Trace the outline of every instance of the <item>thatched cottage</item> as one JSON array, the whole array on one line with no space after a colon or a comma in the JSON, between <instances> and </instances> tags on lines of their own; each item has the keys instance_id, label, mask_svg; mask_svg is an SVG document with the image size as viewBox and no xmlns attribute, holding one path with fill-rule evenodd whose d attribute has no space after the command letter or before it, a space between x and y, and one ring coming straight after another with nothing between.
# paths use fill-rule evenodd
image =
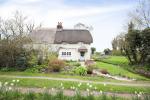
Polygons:
<instances>
[{"instance_id":1,"label":"thatched cottage","mask_svg":"<svg viewBox=\"0 0 150 100\"><path fill-rule=\"evenodd\" d=\"M39 29L34 31L30 34L31 40L32 38L34 48L39 49L40 49L45 46L48 47L48 50L56 51L58 54L58 58L60 59L67 60L82 61L89 60L91 56L91 49L90 45L93 41L93 39L90 32L88 30L82 29L63 29L63 27L61 23L58 23L57 28L55 29Z\"/></svg>"}]
</instances>

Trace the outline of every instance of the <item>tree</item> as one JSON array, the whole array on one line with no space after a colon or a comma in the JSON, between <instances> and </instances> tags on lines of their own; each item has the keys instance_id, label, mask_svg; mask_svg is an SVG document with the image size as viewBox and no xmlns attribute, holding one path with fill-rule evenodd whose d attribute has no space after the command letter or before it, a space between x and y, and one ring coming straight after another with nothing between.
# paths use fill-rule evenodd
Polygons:
<instances>
[{"instance_id":1,"label":"tree","mask_svg":"<svg viewBox=\"0 0 150 100\"><path fill-rule=\"evenodd\" d=\"M93 27L91 26L86 25L82 23L78 23L74 25L74 29L85 29L91 31L93 30Z\"/></svg>"},{"instance_id":2,"label":"tree","mask_svg":"<svg viewBox=\"0 0 150 100\"><path fill-rule=\"evenodd\" d=\"M93 55L95 53L96 49L95 47L91 47L91 54Z\"/></svg>"},{"instance_id":3,"label":"tree","mask_svg":"<svg viewBox=\"0 0 150 100\"><path fill-rule=\"evenodd\" d=\"M118 41L116 37L112 40L112 46L113 50L117 50L118 45Z\"/></svg>"},{"instance_id":4,"label":"tree","mask_svg":"<svg viewBox=\"0 0 150 100\"><path fill-rule=\"evenodd\" d=\"M114 50L119 49L123 53L125 53L125 55L128 59L131 64L150 64L150 55L149 57L150 53L147 51L150 51L150 5L150 0L139 0L139 4L137 8L136 8L134 12L130 13L132 19L131 19L129 24L128 25L127 33L126 31L125 34L118 38L118 35L112 42L113 51Z\"/></svg>"},{"instance_id":5,"label":"tree","mask_svg":"<svg viewBox=\"0 0 150 100\"><path fill-rule=\"evenodd\" d=\"M18 66L16 65L20 65L21 62L24 63L24 67L25 65L25 60L27 56L28 52L27 54L28 49L27 51L24 46L30 42L31 42L31 40L28 36L28 34L34 30L36 28L34 24L32 23L28 23L27 21L27 17L25 17L20 13L17 11L12 18L6 19L8 20L0 19L0 31L1 35L0 46L0 66L3 67L21 67L23 66Z\"/></svg>"},{"instance_id":6,"label":"tree","mask_svg":"<svg viewBox=\"0 0 150 100\"><path fill-rule=\"evenodd\" d=\"M105 56L106 55L110 55L111 54L111 50L108 48L106 49L104 49Z\"/></svg>"},{"instance_id":7,"label":"tree","mask_svg":"<svg viewBox=\"0 0 150 100\"><path fill-rule=\"evenodd\" d=\"M118 35L112 40L112 46L113 50L112 51L112 55L118 55L116 56L120 55L124 55L124 51L123 48L125 37L125 33L122 33Z\"/></svg>"},{"instance_id":8,"label":"tree","mask_svg":"<svg viewBox=\"0 0 150 100\"><path fill-rule=\"evenodd\" d=\"M128 31L125 35L125 40L123 44L123 49L125 53L125 54L129 60L131 64L149 64L149 58L148 58L150 54L149 52L150 50L150 28L147 28L143 30L138 30L134 28L134 25L131 21L128 26Z\"/></svg>"},{"instance_id":9,"label":"tree","mask_svg":"<svg viewBox=\"0 0 150 100\"><path fill-rule=\"evenodd\" d=\"M149 7L150 3L150 0L139 0L139 4L135 10L134 12L130 13L132 20L137 26L138 27L143 29L144 28L149 28L150 26L150 5Z\"/></svg>"}]
</instances>

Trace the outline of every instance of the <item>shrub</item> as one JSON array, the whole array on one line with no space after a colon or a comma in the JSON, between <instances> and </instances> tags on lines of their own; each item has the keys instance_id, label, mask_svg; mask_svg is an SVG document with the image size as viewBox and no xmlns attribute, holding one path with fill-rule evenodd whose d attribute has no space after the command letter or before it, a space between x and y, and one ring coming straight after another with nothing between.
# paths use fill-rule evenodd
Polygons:
<instances>
[{"instance_id":1,"label":"shrub","mask_svg":"<svg viewBox=\"0 0 150 100\"><path fill-rule=\"evenodd\" d=\"M109 72L105 69L103 69L99 71L103 74L109 74Z\"/></svg>"},{"instance_id":2,"label":"shrub","mask_svg":"<svg viewBox=\"0 0 150 100\"><path fill-rule=\"evenodd\" d=\"M27 60L24 54L21 54L20 57L19 56L16 60L16 65L19 70L25 70L26 69L27 61Z\"/></svg>"},{"instance_id":3,"label":"shrub","mask_svg":"<svg viewBox=\"0 0 150 100\"><path fill-rule=\"evenodd\" d=\"M92 60L89 60L85 61L85 63L86 66L90 65L94 65L96 63Z\"/></svg>"},{"instance_id":4,"label":"shrub","mask_svg":"<svg viewBox=\"0 0 150 100\"><path fill-rule=\"evenodd\" d=\"M81 67L81 64L77 62L75 62L74 65L75 66L79 67L80 65Z\"/></svg>"},{"instance_id":5,"label":"shrub","mask_svg":"<svg viewBox=\"0 0 150 100\"><path fill-rule=\"evenodd\" d=\"M95 69L95 62L92 60L87 60L85 63L85 64L87 67L87 74L92 74L93 72L94 67Z\"/></svg>"},{"instance_id":6,"label":"shrub","mask_svg":"<svg viewBox=\"0 0 150 100\"><path fill-rule=\"evenodd\" d=\"M49 61L48 67L48 71L51 71L58 72L63 68L65 67L65 62L63 60L53 59Z\"/></svg>"},{"instance_id":7,"label":"shrub","mask_svg":"<svg viewBox=\"0 0 150 100\"><path fill-rule=\"evenodd\" d=\"M78 66L80 67L76 67L73 71L75 74L83 76L87 74L87 68L82 66Z\"/></svg>"},{"instance_id":8,"label":"shrub","mask_svg":"<svg viewBox=\"0 0 150 100\"><path fill-rule=\"evenodd\" d=\"M78 67L82 65L78 62L74 61L72 61L68 62L69 67L70 66L73 66Z\"/></svg>"},{"instance_id":9,"label":"shrub","mask_svg":"<svg viewBox=\"0 0 150 100\"><path fill-rule=\"evenodd\" d=\"M87 68L87 74L92 74L93 72L94 67L95 69L95 64L91 65L88 65Z\"/></svg>"},{"instance_id":10,"label":"shrub","mask_svg":"<svg viewBox=\"0 0 150 100\"><path fill-rule=\"evenodd\" d=\"M28 63L28 67L33 67L37 65L38 65L38 59L36 55L37 54L31 53L30 57L29 55Z\"/></svg>"},{"instance_id":11,"label":"shrub","mask_svg":"<svg viewBox=\"0 0 150 100\"><path fill-rule=\"evenodd\" d=\"M44 72L42 71L43 69L45 73L45 69L48 67L45 65L37 65L35 66L27 69L24 71L29 72L35 73Z\"/></svg>"}]
</instances>

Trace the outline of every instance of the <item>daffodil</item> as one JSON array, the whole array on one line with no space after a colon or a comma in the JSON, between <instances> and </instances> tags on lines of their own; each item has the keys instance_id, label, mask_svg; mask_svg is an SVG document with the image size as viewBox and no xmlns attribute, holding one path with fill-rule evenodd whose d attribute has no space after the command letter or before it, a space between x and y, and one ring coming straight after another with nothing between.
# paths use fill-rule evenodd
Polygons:
<instances>
[{"instance_id":1,"label":"daffodil","mask_svg":"<svg viewBox=\"0 0 150 100\"><path fill-rule=\"evenodd\" d=\"M9 84L12 86L14 86L14 83Z\"/></svg>"},{"instance_id":2,"label":"daffodil","mask_svg":"<svg viewBox=\"0 0 150 100\"><path fill-rule=\"evenodd\" d=\"M19 82L19 80L16 80L16 82Z\"/></svg>"},{"instance_id":3,"label":"daffodil","mask_svg":"<svg viewBox=\"0 0 150 100\"><path fill-rule=\"evenodd\" d=\"M103 93L100 89L100 94L102 94Z\"/></svg>"},{"instance_id":4,"label":"daffodil","mask_svg":"<svg viewBox=\"0 0 150 100\"><path fill-rule=\"evenodd\" d=\"M15 82L17 80L12 80L12 82Z\"/></svg>"}]
</instances>

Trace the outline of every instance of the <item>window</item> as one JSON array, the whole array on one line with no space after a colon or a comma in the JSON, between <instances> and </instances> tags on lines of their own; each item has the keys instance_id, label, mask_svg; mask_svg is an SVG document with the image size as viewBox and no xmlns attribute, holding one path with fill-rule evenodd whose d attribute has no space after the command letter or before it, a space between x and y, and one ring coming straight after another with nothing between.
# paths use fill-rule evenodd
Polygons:
<instances>
[{"instance_id":1,"label":"window","mask_svg":"<svg viewBox=\"0 0 150 100\"><path fill-rule=\"evenodd\" d=\"M62 56L71 56L71 52L62 52Z\"/></svg>"},{"instance_id":2,"label":"window","mask_svg":"<svg viewBox=\"0 0 150 100\"><path fill-rule=\"evenodd\" d=\"M66 55L66 52L62 52L62 55Z\"/></svg>"},{"instance_id":3,"label":"window","mask_svg":"<svg viewBox=\"0 0 150 100\"><path fill-rule=\"evenodd\" d=\"M67 55L71 55L71 52L67 52Z\"/></svg>"}]
</instances>

